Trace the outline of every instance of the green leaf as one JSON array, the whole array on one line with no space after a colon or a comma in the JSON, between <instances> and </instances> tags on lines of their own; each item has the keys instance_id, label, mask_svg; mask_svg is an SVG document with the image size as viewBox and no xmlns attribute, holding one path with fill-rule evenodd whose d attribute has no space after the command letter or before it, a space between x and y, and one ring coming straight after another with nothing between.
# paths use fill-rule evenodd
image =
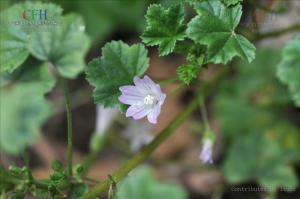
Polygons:
<instances>
[{"instance_id":1,"label":"green leaf","mask_svg":"<svg viewBox=\"0 0 300 199\"><path fill-rule=\"evenodd\" d=\"M197 42L204 45L207 45L207 61L215 63L223 63L225 64L230 61L233 57L238 56L250 62L254 59L255 55L255 49L254 45L249 42L246 38L241 35L235 33L235 29L239 23L240 19L242 15L242 9L241 5L237 5L233 7L228 8L219 1L206 1L193 4L195 8L199 15L195 17L189 22L187 32L188 37Z\"/></svg>"},{"instance_id":2,"label":"green leaf","mask_svg":"<svg viewBox=\"0 0 300 199\"><path fill-rule=\"evenodd\" d=\"M296 105L296 106L300 107L300 36L299 36L294 39L288 42L284 48L282 53L283 55L282 61L280 63L277 68L277 76L280 80L283 83L287 85L291 94L292 98Z\"/></svg>"},{"instance_id":3,"label":"green leaf","mask_svg":"<svg viewBox=\"0 0 300 199\"><path fill-rule=\"evenodd\" d=\"M239 183L251 180L258 180L259 184L265 185L272 184L274 188L280 184L286 179L289 187L294 184L294 173L289 166L290 162L299 160L299 152L300 140L299 135L300 129L290 116L292 110L288 109L290 102L286 89L276 79L276 66L280 60L279 51L268 49L259 49L255 60L250 64L241 63L235 67L235 71L236 75L222 82L220 92L215 96L214 105L214 109L218 120L224 133L224 144L229 145L229 151L223 152L226 154L224 166L227 181L234 183ZM255 135L258 133L262 135Z\"/></svg>"},{"instance_id":4,"label":"green leaf","mask_svg":"<svg viewBox=\"0 0 300 199\"><path fill-rule=\"evenodd\" d=\"M56 25L51 27L48 31L42 32L33 32L30 38L29 43L29 50L34 56L40 60L51 62L57 68L59 73L63 76L69 78L74 78L81 72L82 72L85 66L84 58L89 46L89 39L84 31L85 26L81 17L75 14L72 14L61 17L60 22Z\"/></svg>"},{"instance_id":5,"label":"green leaf","mask_svg":"<svg viewBox=\"0 0 300 199\"><path fill-rule=\"evenodd\" d=\"M238 4L239 3L243 1L241 0L221 0L227 7Z\"/></svg>"},{"instance_id":6,"label":"green leaf","mask_svg":"<svg viewBox=\"0 0 300 199\"><path fill-rule=\"evenodd\" d=\"M130 46L120 41L113 41L106 44L102 49L102 54L101 58L97 58L91 61L88 65L86 71L87 79L91 85L95 87L93 94L96 102L105 106L106 107L122 107L122 103L119 102L118 98L121 94L118 87L125 85L129 85L133 83L134 76L139 76L143 75L149 66L149 59L147 56L147 51L143 45L137 44Z\"/></svg>"},{"instance_id":7,"label":"green leaf","mask_svg":"<svg viewBox=\"0 0 300 199\"><path fill-rule=\"evenodd\" d=\"M274 188L283 187L291 189L295 189L298 183L296 174L290 166L288 166L289 158L290 156L285 152L275 143L268 140L263 134L259 132L260 133L254 133L247 136L239 136L235 139L233 144L229 151L228 157L225 162L224 168L224 172L226 180L234 184L245 182L245 181L256 180L264 187L268 188L270 187Z\"/></svg>"},{"instance_id":8,"label":"green leaf","mask_svg":"<svg viewBox=\"0 0 300 199\"><path fill-rule=\"evenodd\" d=\"M130 173L130 175L123 180L118 188L117 198L120 199L164 199L168 198L177 199L183 199L187 198L186 194L183 188L179 184L171 183L167 183L157 182L153 177L151 170L147 167L141 167Z\"/></svg>"},{"instance_id":9,"label":"green leaf","mask_svg":"<svg viewBox=\"0 0 300 199\"><path fill-rule=\"evenodd\" d=\"M29 54L28 49L28 41L30 36L30 32L26 28L30 30L32 26L26 25L21 25L21 23L28 23L28 21L22 18L22 13L26 10L31 10L34 8L38 8L44 10L48 10L48 13L51 13L52 16L60 15L63 10L59 7L50 3L32 2L27 2L16 4L9 8L1 12L0 17L1 26L0 27L0 66L1 64L0 72L7 71L12 72L22 64L27 58Z\"/></svg>"},{"instance_id":10,"label":"green leaf","mask_svg":"<svg viewBox=\"0 0 300 199\"><path fill-rule=\"evenodd\" d=\"M50 115L51 111L51 105L45 100L43 95L50 90L51 90L54 85L54 81L50 74L46 65L37 66L32 70L28 74L24 73L20 82L1 88L0 101L0 115L4 116L6 117L0 117L0 149L6 152L14 155L18 154L27 146L34 143L38 136L40 127Z\"/></svg>"},{"instance_id":11,"label":"green leaf","mask_svg":"<svg viewBox=\"0 0 300 199\"><path fill-rule=\"evenodd\" d=\"M146 15L147 25L146 29L142 36L143 42L151 46L155 45L159 45L159 55L162 56L167 55L173 51L176 45L176 41L180 41L184 39L185 35L184 14L184 9L182 5L174 5L167 9L165 9L160 5L154 4L149 6L148 10Z\"/></svg>"}]
</instances>

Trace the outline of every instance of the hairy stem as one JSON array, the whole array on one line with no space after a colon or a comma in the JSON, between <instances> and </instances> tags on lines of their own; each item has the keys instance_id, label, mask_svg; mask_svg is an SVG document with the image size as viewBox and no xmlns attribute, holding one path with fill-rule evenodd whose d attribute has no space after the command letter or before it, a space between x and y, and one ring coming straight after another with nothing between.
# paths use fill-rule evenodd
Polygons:
<instances>
[{"instance_id":1,"label":"hairy stem","mask_svg":"<svg viewBox=\"0 0 300 199\"><path fill-rule=\"evenodd\" d=\"M23 157L26 168L27 166L27 170L28 174L27 172L29 182L31 185L34 181L30 168L30 160L29 153L28 149L25 149L23 153Z\"/></svg>"},{"instance_id":2,"label":"hairy stem","mask_svg":"<svg viewBox=\"0 0 300 199\"><path fill-rule=\"evenodd\" d=\"M205 131L209 131L211 130L208 118L208 116L204 100L202 100L202 102L201 100L199 104L200 108L201 114L205 128Z\"/></svg>"},{"instance_id":3,"label":"hairy stem","mask_svg":"<svg viewBox=\"0 0 300 199\"><path fill-rule=\"evenodd\" d=\"M177 75L176 77L172 77L168 79L160 81L159 82L160 85L163 86L174 83L174 81L175 83L178 79Z\"/></svg>"},{"instance_id":4,"label":"hairy stem","mask_svg":"<svg viewBox=\"0 0 300 199\"><path fill-rule=\"evenodd\" d=\"M219 80L223 73L222 71L220 74L218 74L216 79L211 83L206 84L202 87L200 89L196 97L192 101L185 109L185 110L175 117L175 119L163 130L161 132L153 141L141 150L122 166L116 171L111 175L110 175L114 182L118 182L124 178L128 173L136 167L147 158L151 155L152 152L172 134L176 128L177 128L197 109L199 101L203 101L206 96L209 95L212 90L218 85L217 80ZM94 199L110 187L111 181L110 179L106 179L95 186L89 192L82 196L82 199Z\"/></svg>"},{"instance_id":5,"label":"hairy stem","mask_svg":"<svg viewBox=\"0 0 300 199\"><path fill-rule=\"evenodd\" d=\"M66 80L62 79L61 80L61 84L63 88L65 102L66 106L67 120L67 128L68 136L67 140L68 144L67 149L67 169L68 175L69 177L73 175L72 172L72 164L73 146L73 138L72 119L72 111L71 104L70 100L69 91Z\"/></svg>"}]
</instances>

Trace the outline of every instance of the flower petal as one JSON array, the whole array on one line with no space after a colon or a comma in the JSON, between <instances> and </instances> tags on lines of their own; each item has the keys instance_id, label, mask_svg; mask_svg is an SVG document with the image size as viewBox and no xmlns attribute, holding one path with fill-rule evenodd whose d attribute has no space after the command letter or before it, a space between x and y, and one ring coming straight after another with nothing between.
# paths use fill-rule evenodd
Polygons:
<instances>
[{"instance_id":1,"label":"flower petal","mask_svg":"<svg viewBox=\"0 0 300 199\"><path fill-rule=\"evenodd\" d=\"M133 81L136 86L143 89L147 90L149 92L157 94L159 94L161 93L158 93L157 86L146 74L145 77L142 79L138 77L134 77Z\"/></svg>"},{"instance_id":2,"label":"flower petal","mask_svg":"<svg viewBox=\"0 0 300 199\"><path fill-rule=\"evenodd\" d=\"M133 105L129 107L126 112L126 117L130 117L131 115L135 120L140 119L146 116L146 115L152 110L146 107L148 106L140 105Z\"/></svg>"},{"instance_id":3,"label":"flower petal","mask_svg":"<svg viewBox=\"0 0 300 199\"><path fill-rule=\"evenodd\" d=\"M157 123L157 117L159 116L161 109L162 108L158 105L157 104L147 116L149 122L155 124Z\"/></svg>"},{"instance_id":4,"label":"flower petal","mask_svg":"<svg viewBox=\"0 0 300 199\"><path fill-rule=\"evenodd\" d=\"M125 104L132 105L139 105L143 103L143 97L141 96L125 95L122 94L119 98L119 101Z\"/></svg>"},{"instance_id":5,"label":"flower petal","mask_svg":"<svg viewBox=\"0 0 300 199\"><path fill-rule=\"evenodd\" d=\"M161 106L162 106L166 98L166 94L161 94L159 100L158 105Z\"/></svg>"},{"instance_id":6,"label":"flower petal","mask_svg":"<svg viewBox=\"0 0 300 199\"><path fill-rule=\"evenodd\" d=\"M135 86L134 86L128 85L130 86L121 86L119 89L122 93L123 94L138 96L143 96L148 93L144 92L146 91L142 89Z\"/></svg>"}]
</instances>

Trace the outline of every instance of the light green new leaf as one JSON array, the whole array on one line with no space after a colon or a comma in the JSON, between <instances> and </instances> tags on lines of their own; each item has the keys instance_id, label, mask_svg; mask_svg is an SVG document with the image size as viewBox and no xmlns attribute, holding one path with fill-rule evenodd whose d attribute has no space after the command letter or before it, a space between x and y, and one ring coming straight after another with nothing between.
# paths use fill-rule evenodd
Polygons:
<instances>
[{"instance_id":1,"label":"light green new leaf","mask_svg":"<svg viewBox=\"0 0 300 199\"><path fill-rule=\"evenodd\" d=\"M255 49L254 45L249 42L246 38L241 35L235 33L235 29L239 22L242 14L242 9L241 5L237 5L233 7L228 8L219 1L204 1L193 4L198 14L198 15L189 22L187 32L188 37L199 43L207 46L207 61L215 63L223 63L225 64L230 61L233 57L238 56L250 62L254 59L255 55Z\"/></svg>"},{"instance_id":2,"label":"light green new leaf","mask_svg":"<svg viewBox=\"0 0 300 199\"><path fill-rule=\"evenodd\" d=\"M178 67L177 72L179 79L185 83L185 84L189 85L193 80L197 78L197 75L199 71L200 67L200 66L194 63L188 63L190 64L185 64Z\"/></svg>"},{"instance_id":3,"label":"light green new leaf","mask_svg":"<svg viewBox=\"0 0 300 199\"><path fill-rule=\"evenodd\" d=\"M91 85L95 87L93 94L96 102L105 106L106 107L117 107L121 108L121 104L118 99L120 95L119 87L125 85L129 85L133 83L134 76L139 76L143 75L149 66L149 59L147 56L147 51L143 45L137 44L130 46L120 41L113 41L106 44L102 49L102 54L101 58L97 58L91 61L88 65L86 70L87 78Z\"/></svg>"},{"instance_id":4,"label":"light green new leaf","mask_svg":"<svg viewBox=\"0 0 300 199\"><path fill-rule=\"evenodd\" d=\"M129 176L124 179L119 185L117 195L117 199L164 199L168 198L177 199L183 199L187 198L184 189L178 184L173 183L157 182L153 177L151 170L147 167L138 168L129 174Z\"/></svg>"},{"instance_id":5,"label":"light green new leaf","mask_svg":"<svg viewBox=\"0 0 300 199\"><path fill-rule=\"evenodd\" d=\"M142 36L143 42L151 46L155 45L159 45L159 55L162 56L167 55L173 51L175 47L177 41L183 40L185 36L184 14L184 10L182 4L174 5L167 9L165 9L160 5L155 4L150 6L149 7L146 15L147 25L146 29Z\"/></svg>"},{"instance_id":6,"label":"light green new leaf","mask_svg":"<svg viewBox=\"0 0 300 199\"><path fill-rule=\"evenodd\" d=\"M233 184L240 183L247 181L256 180L264 187L268 188L270 187L274 188L283 187L291 189L295 189L298 183L297 179L296 174L293 170L288 164L290 156L277 145L276 142L269 141L264 135L263 133L259 132L258 133L254 133L247 136L237 136L232 146L229 151L228 157L225 162L224 168L224 172L226 180Z\"/></svg>"},{"instance_id":7,"label":"light green new leaf","mask_svg":"<svg viewBox=\"0 0 300 199\"><path fill-rule=\"evenodd\" d=\"M23 12L31 9L36 8L43 10L47 10L51 16L59 16L63 10L61 8L55 5L47 3L35 2L28 2L16 4L0 13L0 24L1 22L0 31L0 67L1 65L0 71L3 72L5 71L12 72L24 62L27 58L29 54L27 47L29 36L34 26L27 25L21 24L30 22L22 18Z\"/></svg>"},{"instance_id":8,"label":"light green new leaf","mask_svg":"<svg viewBox=\"0 0 300 199\"><path fill-rule=\"evenodd\" d=\"M63 76L69 78L74 78L85 68L84 58L89 46L89 39L85 33L85 26L81 17L75 14L71 14L61 17L61 18L57 25L54 25L48 30L44 32L34 32L31 36L29 42L29 50L34 56L40 60L47 61L51 62L57 68L59 73Z\"/></svg>"},{"instance_id":9,"label":"light green new leaf","mask_svg":"<svg viewBox=\"0 0 300 199\"><path fill-rule=\"evenodd\" d=\"M21 77L21 82L1 88L0 95L0 108L0 149L6 152L14 155L18 154L27 146L35 142L38 136L40 127L50 115L51 111L51 106L45 99L43 95L50 90L51 90L54 85L54 81L49 72L46 65L37 66Z\"/></svg>"},{"instance_id":10,"label":"light green new leaf","mask_svg":"<svg viewBox=\"0 0 300 199\"><path fill-rule=\"evenodd\" d=\"M300 36L299 36L287 43L283 50L283 58L277 68L277 76L280 80L280 81L288 86L293 99L296 105L300 107Z\"/></svg>"}]
</instances>

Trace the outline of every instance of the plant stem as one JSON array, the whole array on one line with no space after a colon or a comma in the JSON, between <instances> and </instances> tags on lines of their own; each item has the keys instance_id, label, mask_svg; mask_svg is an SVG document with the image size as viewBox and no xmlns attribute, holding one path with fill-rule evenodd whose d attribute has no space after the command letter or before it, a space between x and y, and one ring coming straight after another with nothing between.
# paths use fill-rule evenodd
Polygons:
<instances>
[{"instance_id":1,"label":"plant stem","mask_svg":"<svg viewBox=\"0 0 300 199\"><path fill-rule=\"evenodd\" d=\"M175 88L169 92L167 93L167 97L169 97L173 95L179 91L181 91L184 87L185 89L185 84L182 83Z\"/></svg>"},{"instance_id":2,"label":"plant stem","mask_svg":"<svg viewBox=\"0 0 300 199\"><path fill-rule=\"evenodd\" d=\"M175 119L164 129L161 132L154 140L140 151L127 162L111 175L112 180L117 183L131 171L148 157L150 156L153 151L173 133L175 129L181 125L196 109L198 106L199 101L203 101L206 96L210 94L210 93L218 84L219 80L223 75L218 74L216 79L213 80L213 82L204 85L200 90L200 91L192 102L187 106L185 110L175 117ZM94 187L87 193L82 196L82 199L94 199L100 195L103 192L109 188L111 180L107 179L99 183ZM222 71L221 74L225 74Z\"/></svg>"},{"instance_id":3,"label":"plant stem","mask_svg":"<svg viewBox=\"0 0 300 199\"><path fill-rule=\"evenodd\" d=\"M176 77L173 77L165 80L159 81L159 83L162 87L163 86L176 82L178 79L177 75Z\"/></svg>"},{"instance_id":4,"label":"plant stem","mask_svg":"<svg viewBox=\"0 0 300 199\"><path fill-rule=\"evenodd\" d=\"M27 166L27 170L28 174L27 172L29 183L30 184L32 184L34 181L34 179L31 172L30 167L30 159L28 149L25 149L23 153L23 157L26 168Z\"/></svg>"},{"instance_id":5,"label":"plant stem","mask_svg":"<svg viewBox=\"0 0 300 199\"><path fill-rule=\"evenodd\" d=\"M62 79L61 80L61 84L63 88L64 95L66 107L67 119L67 126L68 136L67 140L68 144L67 149L67 169L68 175L70 178L73 174L72 173L72 164L73 146L73 138L72 119L72 111L70 99L68 86L66 80Z\"/></svg>"},{"instance_id":6,"label":"plant stem","mask_svg":"<svg viewBox=\"0 0 300 199\"><path fill-rule=\"evenodd\" d=\"M199 102L201 114L205 128L205 131L209 131L211 130L208 118L207 109L206 111L205 101L203 100Z\"/></svg>"}]
</instances>

